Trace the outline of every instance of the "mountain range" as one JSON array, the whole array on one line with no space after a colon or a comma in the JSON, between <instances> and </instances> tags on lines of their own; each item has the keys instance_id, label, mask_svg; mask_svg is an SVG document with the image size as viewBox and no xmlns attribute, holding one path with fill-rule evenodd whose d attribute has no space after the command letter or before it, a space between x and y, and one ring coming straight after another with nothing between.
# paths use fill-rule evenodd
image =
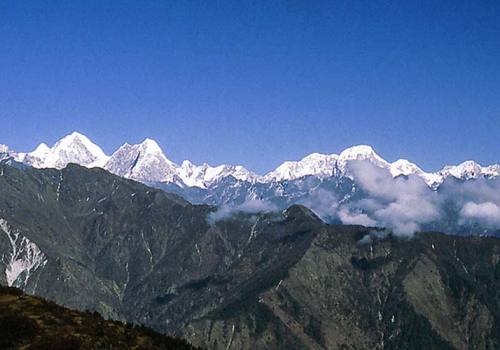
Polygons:
<instances>
[{"instance_id":1,"label":"mountain range","mask_svg":"<svg viewBox=\"0 0 500 350\"><path fill-rule=\"evenodd\" d=\"M221 208L205 205L193 205L180 197L110 173L102 169L69 164L62 169L38 169L5 159L0 165L0 284L18 288L74 309L97 311L107 318L143 324L163 333L181 337L195 345L212 349L497 349L500 345L500 240L490 237L462 237L437 233L416 233L413 239L403 239L389 230L370 227L326 224L304 206L294 205L283 211L223 214Z\"/></svg>"},{"instance_id":2,"label":"mountain range","mask_svg":"<svg viewBox=\"0 0 500 350\"><path fill-rule=\"evenodd\" d=\"M220 207L218 217L237 211L251 212L283 210L295 204L303 205L312 210L326 222L386 227L399 234L407 235L422 230L432 230L465 234L500 234L500 165L482 166L469 160L454 166L446 166L438 172L426 172L408 160L386 161L369 146L354 146L336 154L329 155L314 153L298 161L287 161L266 175L258 175L238 165L211 166L207 164L196 165L186 160L179 165L168 159L158 144L149 138L136 145L125 144L109 156L84 135L75 132L57 142L50 148L43 143L30 153L17 153L4 146L0 146L0 159L7 158L26 166L61 169L72 162L89 168L99 167L123 178L132 179L180 196L194 204L207 204Z\"/></svg>"},{"instance_id":3,"label":"mountain range","mask_svg":"<svg viewBox=\"0 0 500 350\"><path fill-rule=\"evenodd\" d=\"M109 156L105 154L101 148L84 135L74 131L49 147L43 142L33 151L28 153L14 152L4 145L0 146L0 153L11 156L18 161L39 168L64 168L69 162L88 167L100 167L120 176L144 182L153 182L174 183L181 186L207 188L220 180L230 176L241 181L265 183L294 180L308 176L314 176L322 178L348 174L348 162L355 160L366 160L379 167L389 170L394 177L413 175L420 176L431 188L436 188L449 177L460 179L474 179L480 177L494 178L500 175L500 165L482 166L471 160L455 165L448 165L436 172L425 172L415 164L405 159L400 159L391 163L380 157L372 147L364 145L353 146L337 154L327 154L313 153L298 161L286 161L274 170L264 175L258 175L239 165L227 165L211 166L207 164L196 165L187 160L178 165L167 158L157 142L151 139L146 139L140 144L130 145L126 143Z\"/></svg>"}]
</instances>

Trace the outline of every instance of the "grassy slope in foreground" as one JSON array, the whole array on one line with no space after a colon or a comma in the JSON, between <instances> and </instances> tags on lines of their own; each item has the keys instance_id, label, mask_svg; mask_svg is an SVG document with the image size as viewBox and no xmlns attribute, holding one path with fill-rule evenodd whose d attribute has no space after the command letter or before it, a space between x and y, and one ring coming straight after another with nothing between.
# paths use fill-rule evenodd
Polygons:
<instances>
[{"instance_id":1,"label":"grassy slope in foreground","mask_svg":"<svg viewBox=\"0 0 500 350\"><path fill-rule=\"evenodd\" d=\"M24 294L21 290L7 287L0 287L0 349L29 349L34 350L49 349L53 350L64 349L184 349L195 349L183 340L173 338L159 334L145 327L137 327L119 322L106 320L96 313L81 312L65 308L44 299Z\"/></svg>"}]
</instances>

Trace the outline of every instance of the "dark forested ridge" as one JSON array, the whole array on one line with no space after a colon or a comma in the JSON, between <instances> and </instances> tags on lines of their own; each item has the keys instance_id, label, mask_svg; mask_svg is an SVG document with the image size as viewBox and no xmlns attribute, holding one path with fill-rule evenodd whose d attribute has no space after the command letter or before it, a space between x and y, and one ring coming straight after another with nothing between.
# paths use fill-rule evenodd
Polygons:
<instances>
[{"instance_id":1,"label":"dark forested ridge","mask_svg":"<svg viewBox=\"0 0 500 350\"><path fill-rule=\"evenodd\" d=\"M498 349L500 345L500 239L480 237L460 237L438 233L420 233L411 239L402 239L384 231L358 226L326 225L304 206L293 206L279 213L257 214L237 213L215 222L206 218L217 209L207 206L194 206L179 197L113 175L101 169L88 169L71 164L63 170L22 168L0 164L0 253L3 257L0 284L14 286L72 308L97 311L107 318L142 323L161 332L182 337L197 345L217 349L262 349L273 348L316 349Z\"/></svg>"},{"instance_id":2,"label":"dark forested ridge","mask_svg":"<svg viewBox=\"0 0 500 350\"><path fill-rule=\"evenodd\" d=\"M195 350L196 348L190 345L186 341L169 337L153 331L143 326L139 326L104 319L96 312L82 312L69 309L59 306L53 302L25 294L19 289L8 287L0 287L0 349L7 349L60 350L113 349L148 349Z\"/></svg>"}]
</instances>

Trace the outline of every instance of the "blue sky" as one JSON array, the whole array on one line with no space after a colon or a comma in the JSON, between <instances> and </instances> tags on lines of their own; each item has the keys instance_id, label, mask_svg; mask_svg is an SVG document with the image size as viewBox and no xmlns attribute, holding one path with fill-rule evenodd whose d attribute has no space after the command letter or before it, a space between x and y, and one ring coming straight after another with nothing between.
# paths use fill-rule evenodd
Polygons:
<instances>
[{"instance_id":1,"label":"blue sky","mask_svg":"<svg viewBox=\"0 0 500 350\"><path fill-rule=\"evenodd\" d=\"M124 142L139 142L146 137L157 139L170 159L178 162L187 158L197 163L240 163L260 173L271 170L284 160L298 159L312 152L334 153L355 144L370 144L386 159L408 158L430 171L446 164L472 158L484 164L500 162L500 1L417 1L413 2L361 1L82 1L19 1L3 0L0 5L0 142L22 151L30 150L43 141L50 144L74 130L84 133L110 153Z\"/></svg>"}]
</instances>

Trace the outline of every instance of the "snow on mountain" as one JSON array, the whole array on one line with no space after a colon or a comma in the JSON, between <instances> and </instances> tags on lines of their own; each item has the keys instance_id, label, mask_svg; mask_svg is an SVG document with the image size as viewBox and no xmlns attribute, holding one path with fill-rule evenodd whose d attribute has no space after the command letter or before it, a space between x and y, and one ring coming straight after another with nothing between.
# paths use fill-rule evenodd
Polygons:
<instances>
[{"instance_id":1,"label":"snow on mountain","mask_svg":"<svg viewBox=\"0 0 500 350\"><path fill-rule=\"evenodd\" d=\"M405 159L400 159L390 164L389 169L394 178L395 177L402 175L406 176L411 175L416 175L420 177L425 181L427 185L433 188L439 184L443 182L443 178L440 174L432 173L425 172L415 164Z\"/></svg>"},{"instance_id":2,"label":"snow on mountain","mask_svg":"<svg viewBox=\"0 0 500 350\"><path fill-rule=\"evenodd\" d=\"M402 175L407 176L411 174L422 174L423 172L416 164L412 163L405 159L400 159L390 164L390 171L391 173L394 177Z\"/></svg>"},{"instance_id":3,"label":"snow on mountain","mask_svg":"<svg viewBox=\"0 0 500 350\"><path fill-rule=\"evenodd\" d=\"M177 171L177 166L166 157L158 144L153 140L149 139L145 139L142 143L133 145L126 143L113 153L103 168L119 176L145 182L178 182Z\"/></svg>"},{"instance_id":4,"label":"snow on mountain","mask_svg":"<svg viewBox=\"0 0 500 350\"><path fill-rule=\"evenodd\" d=\"M490 178L500 176L500 165L496 164L485 167L483 167L479 164L471 160L468 160L458 165L452 166L446 166L437 173L442 176L443 180L448 177L451 176L458 179L465 180L475 179L482 176Z\"/></svg>"},{"instance_id":5,"label":"snow on mountain","mask_svg":"<svg viewBox=\"0 0 500 350\"><path fill-rule=\"evenodd\" d=\"M5 159L11 156L11 152L8 146L3 144L0 144L0 160Z\"/></svg>"},{"instance_id":6,"label":"snow on mountain","mask_svg":"<svg viewBox=\"0 0 500 350\"><path fill-rule=\"evenodd\" d=\"M487 177L489 178L491 177L495 177L500 176L500 165L496 164L494 165L492 165L485 167L482 168L482 174Z\"/></svg>"},{"instance_id":7,"label":"snow on mountain","mask_svg":"<svg viewBox=\"0 0 500 350\"><path fill-rule=\"evenodd\" d=\"M29 153L16 153L15 160L32 166L38 168L44 168L44 160L47 156L50 151L50 149L45 143L41 143L35 150Z\"/></svg>"},{"instance_id":8,"label":"snow on mountain","mask_svg":"<svg viewBox=\"0 0 500 350\"><path fill-rule=\"evenodd\" d=\"M351 176L349 169L349 162L359 160L368 161L377 166L389 170L393 177L413 175L421 177L430 187L436 189L446 178L451 177L466 180L473 179L483 176L489 178L500 176L500 165L481 166L473 161L466 161L458 165L448 166L437 172L432 173L424 171L415 164L403 159L390 163L379 156L372 147L365 145L354 146L346 149L339 154L327 154L313 153L298 161L286 161L275 169L264 176L260 176L239 165L227 165L211 166L207 164L196 165L186 160L180 166L169 160L155 141L150 139L135 145L124 144L109 157L95 144L85 136L75 131L60 140L51 148L43 143L30 153L15 153L5 145L0 145L0 160L11 157L17 161L39 168L63 168L69 163L75 163L89 167L101 167L119 176L150 183L157 182L175 183L181 186L207 188L230 175L239 181L267 183L298 179L307 176L326 178L333 176Z\"/></svg>"},{"instance_id":9,"label":"snow on mountain","mask_svg":"<svg viewBox=\"0 0 500 350\"><path fill-rule=\"evenodd\" d=\"M472 179L477 177L482 174L482 167L477 163L473 161L467 161L455 166L447 166L442 169L439 173L444 177L452 176L459 179Z\"/></svg>"},{"instance_id":10,"label":"snow on mountain","mask_svg":"<svg viewBox=\"0 0 500 350\"><path fill-rule=\"evenodd\" d=\"M30 153L30 155L36 158L44 159L51 150L45 143L41 143L35 150Z\"/></svg>"},{"instance_id":11,"label":"snow on mountain","mask_svg":"<svg viewBox=\"0 0 500 350\"><path fill-rule=\"evenodd\" d=\"M212 167L206 163L198 166L186 160L180 166L169 160L155 141L147 138L143 143L136 145L125 144L116 151L110 158L104 168L113 173L120 176L146 182L160 182L175 183L182 186L196 187L205 188L217 181L230 175L239 180L249 181L253 181L257 176L241 166L223 165Z\"/></svg>"},{"instance_id":12,"label":"snow on mountain","mask_svg":"<svg viewBox=\"0 0 500 350\"><path fill-rule=\"evenodd\" d=\"M7 145L1 144L0 145L0 161L11 158L11 157L15 157L15 153L11 151L9 147Z\"/></svg>"},{"instance_id":13,"label":"snow on mountain","mask_svg":"<svg viewBox=\"0 0 500 350\"><path fill-rule=\"evenodd\" d=\"M384 168L389 169L390 167L389 163L383 159L375 152L371 146L363 145L358 145L346 149L339 154L337 162L337 167L341 174L346 174L348 171L348 162L356 160L366 160L377 166Z\"/></svg>"},{"instance_id":14,"label":"snow on mountain","mask_svg":"<svg viewBox=\"0 0 500 350\"><path fill-rule=\"evenodd\" d=\"M322 178L332 176L336 174L343 176L350 176L349 167L349 162L362 160L368 161L377 166L389 170L394 177L402 175L406 176L412 174L422 177L427 184L431 185L442 180L440 175L424 172L415 164L403 159L390 163L379 156L372 147L365 145L358 145L346 149L338 155L334 154L328 155L314 153L306 157L299 161L288 161L283 163L275 170L269 173L262 178L267 182L297 179L309 175L317 176Z\"/></svg>"},{"instance_id":15,"label":"snow on mountain","mask_svg":"<svg viewBox=\"0 0 500 350\"><path fill-rule=\"evenodd\" d=\"M232 176L238 180L252 182L254 182L258 177L257 175L249 171L245 168L241 166L223 165L213 167L205 163L199 166L195 165L186 159L177 170L179 175L179 176L186 185L190 187L195 187L205 188L225 177Z\"/></svg>"},{"instance_id":16,"label":"snow on mountain","mask_svg":"<svg viewBox=\"0 0 500 350\"><path fill-rule=\"evenodd\" d=\"M65 167L68 163L75 163L83 166L92 167L103 167L109 157L103 152L101 148L88 139L86 136L76 132L71 133L60 140L51 148L42 143L33 152L27 153L19 153L16 159L34 167L43 168L56 168L60 169Z\"/></svg>"},{"instance_id":17,"label":"snow on mountain","mask_svg":"<svg viewBox=\"0 0 500 350\"><path fill-rule=\"evenodd\" d=\"M288 180L294 180L308 175L312 175L322 177L326 177L333 176L335 167L337 163L338 155L334 154L329 155L317 153L313 153L305 157L299 161L286 161L273 171L267 174L262 178L263 182L268 182Z\"/></svg>"},{"instance_id":18,"label":"snow on mountain","mask_svg":"<svg viewBox=\"0 0 500 350\"><path fill-rule=\"evenodd\" d=\"M416 165L405 160L399 160L391 164L390 170L393 176L414 174L421 177L432 188L437 188L447 178L451 176L457 179L466 180L475 179L483 176L489 178L500 176L500 165L491 165L487 167L483 167L474 161L466 161L458 165L446 166L438 172L432 173L428 173L423 171Z\"/></svg>"},{"instance_id":19,"label":"snow on mountain","mask_svg":"<svg viewBox=\"0 0 500 350\"><path fill-rule=\"evenodd\" d=\"M113 154L104 168L118 175L146 182L171 182L191 187L207 188L221 179L231 176L242 181L267 183L288 180L295 180L308 175L323 178L334 176L350 176L349 167L349 162L359 160L368 161L379 167L389 170L394 177L402 175L407 176L412 174L420 177L432 188L437 188L449 175L461 179L472 179L480 176L493 177L500 176L500 165L494 165L487 167L482 167L471 160L455 166L448 166L437 172L433 173L425 172L415 164L403 159L390 163L378 155L371 146L363 145L354 146L346 149L339 154L327 154L313 153L298 161L286 161L274 170L262 177L241 166L221 165L213 167L205 163L201 165L196 165L187 160L179 166L166 158L158 145L155 141L147 139L143 144L133 146L126 144ZM147 157L145 153L151 153Z\"/></svg>"},{"instance_id":20,"label":"snow on mountain","mask_svg":"<svg viewBox=\"0 0 500 350\"><path fill-rule=\"evenodd\" d=\"M9 153L10 150L8 146L3 144L0 144L0 153Z\"/></svg>"},{"instance_id":21,"label":"snow on mountain","mask_svg":"<svg viewBox=\"0 0 500 350\"><path fill-rule=\"evenodd\" d=\"M205 162L202 166L197 166L192 163L188 160L184 160L178 169L179 175L185 184L190 187L205 187L204 183L205 179L204 177L205 175L206 169L208 166Z\"/></svg>"},{"instance_id":22,"label":"snow on mountain","mask_svg":"<svg viewBox=\"0 0 500 350\"><path fill-rule=\"evenodd\" d=\"M478 164L472 161L467 161L455 166L448 166L437 172L433 173L423 171L421 168L407 160L403 159L390 163L379 156L372 147L365 145L359 145L348 148L341 152L338 156L334 154L328 155L314 153L306 157L299 161L286 161L273 171L262 177L263 182L269 182L287 180L294 180L309 175L321 177L327 177L335 175L351 177L349 169L349 162L359 160L368 161L379 167L389 170L394 177L402 175L406 176L411 175L415 175L421 177L429 187L436 188L449 176L465 180L477 178L481 176L492 177L500 176L500 165L493 165L486 167L482 167Z\"/></svg>"},{"instance_id":23,"label":"snow on mountain","mask_svg":"<svg viewBox=\"0 0 500 350\"><path fill-rule=\"evenodd\" d=\"M205 181L207 184L211 184L223 178L230 176L234 177L238 180L243 181L254 182L258 176L240 165L228 165L225 164L214 167L208 167L205 176Z\"/></svg>"}]
</instances>

